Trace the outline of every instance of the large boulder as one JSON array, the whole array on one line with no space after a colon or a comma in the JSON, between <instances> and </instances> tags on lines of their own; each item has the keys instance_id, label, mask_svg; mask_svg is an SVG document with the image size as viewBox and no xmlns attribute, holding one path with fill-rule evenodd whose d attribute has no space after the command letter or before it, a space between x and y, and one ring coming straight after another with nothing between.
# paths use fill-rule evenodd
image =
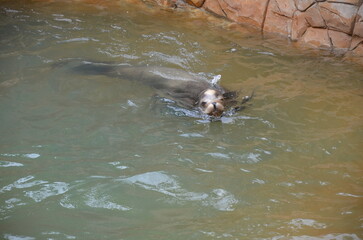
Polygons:
<instances>
[{"instance_id":1,"label":"large boulder","mask_svg":"<svg viewBox=\"0 0 363 240\"><path fill-rule=\"evenodd\" d=\"M313 28L309 27L306 31L304 35L302 36L301 40L305 43L312 46L322 48L330 48L331 46L331 44L327 29L315 28Z\"/></svg>"},{"instance_id":2,"label":"large boulder","mask_svg":"<svg viewBox=\"0 0 363 240\"><path fill-rule=\"evenodd\" d=\"M263 31L277 33L287 36L291 37L291 32L292 18L296 10L295 4L293 0L270 0L265 19L263 29Z\"/></svg>"},{"instance_id":3,"label":"large boulder","mask_svg":"<svg viewBox=\"0 0 363 240\"><path fill-rule=\"evenodd\" d=\"M354 26L357 10L358 12L358 7L354 5L347 4L341 3L327 2L319 3L320 11L323 18L328 28L348 34L352 35Z\"/></svg>"},{"instance_id":4,"label":"large boulder","mask_svg":"<svg viewBox=\"0 0 363 240\"><path fill-rule=\"evenodd\" d=\"M349 35L345 33L337 31L329 30L328 29L328 34L332 44L332 47L335 49L348 50L351 44L352 37Z\"/></svg>"},{"instance_id":5,"label":"large boulder","mask_svg":"<svg viewBox=\"0 0 363 240\"><path fill-rule=\"evenodd\" d=\"M309 5L309 8L305 9L305 11L304 12L298 11L296 11L293 17L292 23L291 38L293 40L299 40L299 39L306 31L308 27L321 28L326 28L326 24L325 24L324 20L320 14L319 8L318 4L312 4L314 5Z\"/></svg>"},{"instance_id":6,"label":"large boulder","mask_svg":"<svg viewBox=\"0 0 363 240\"><path fill-rule=\"evenodd\" d=\"M257 0L259 1L251 0L206 0L202 7L219 15L224 16L233 21L240 23L252 25L259 28L263 28L262 27L264 20L265 11L267 7L269 0Z\"/></svg>"}]
</instances>

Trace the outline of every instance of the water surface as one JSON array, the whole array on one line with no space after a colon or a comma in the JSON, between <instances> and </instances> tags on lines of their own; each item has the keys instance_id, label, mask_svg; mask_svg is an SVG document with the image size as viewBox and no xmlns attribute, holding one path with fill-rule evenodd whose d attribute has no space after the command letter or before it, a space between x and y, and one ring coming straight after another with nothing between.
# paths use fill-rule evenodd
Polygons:
<instances>
[{"instance_id":1,"label":"water surface","mask_svg":"<svg viewBox=\"0 0 363 240\"><path fill-rule=\"evenodd\" d=\"M79 2L56 2L1 1L0 11L0 233L3 239L268 239L363 239L362 135L363 99L363 68L325 54L319 55L296 49L283 39L259 36L255 31L236 27L232 29L218 20L207 23L204 17L178 10L173 11L125 2L90 4ZM254 88L257 94L242 112L211 122L156 96L154 90L134 82L101 76L86 76L72 73L66 65L56 65L62 61L79 61L83 60L172 67L212 78L220 74L222 86L249 94Z\"/></svg>"}]
</instances>

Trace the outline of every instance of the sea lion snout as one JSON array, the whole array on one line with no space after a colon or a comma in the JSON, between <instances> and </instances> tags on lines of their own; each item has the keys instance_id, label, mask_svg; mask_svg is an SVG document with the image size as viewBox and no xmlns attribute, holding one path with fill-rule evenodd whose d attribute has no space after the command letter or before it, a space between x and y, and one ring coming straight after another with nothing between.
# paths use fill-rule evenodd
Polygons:
<instances>
[{"instance_id":1,"label":"sea lion snout","mask_svg":"<svg viewBox=\"0 0 363 240\"><path fill-rule=\"evenodd\" d=\"M221 116L224 110L224 99L222 93L216 90L212 89L208 89L201 93L201 94L199 98L198 105L202 112L211 116L213 116L217 117Z\"/></svg>"},{"instance_id":2,"label":"sea lion snout","mask_svg":"<svg viewBox=\"0 0 363 240\"><path fill-rule=\"evenodd\" d=\"M223 103L217 102L212 102L203 110L202 111L206 114L217 117L221 116L224 110L224 106Z\"/></svg>"}]
</instances>

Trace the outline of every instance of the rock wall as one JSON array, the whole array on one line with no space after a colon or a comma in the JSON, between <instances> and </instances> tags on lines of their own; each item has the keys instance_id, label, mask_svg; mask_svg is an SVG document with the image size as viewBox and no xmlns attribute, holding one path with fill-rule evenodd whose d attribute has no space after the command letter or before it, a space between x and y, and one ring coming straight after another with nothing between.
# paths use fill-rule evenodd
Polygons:
<instances>
[{"instance_id":1,"label":"rock wall","mask_svg":"<svg viewBox=\"0 0 363 240\"><path fill-rule=\"evenodd\" d=\"M280 34L300 43L314 47L330 49L337 53L342 54L348 57L353 56L363 59L363 8L362 4L363 0L186 0L187 3L196 7L204 9L213 13L227 18L238 23L252 25L258 28L263 32L276 33Z\"/></svg>"}]
</instances>

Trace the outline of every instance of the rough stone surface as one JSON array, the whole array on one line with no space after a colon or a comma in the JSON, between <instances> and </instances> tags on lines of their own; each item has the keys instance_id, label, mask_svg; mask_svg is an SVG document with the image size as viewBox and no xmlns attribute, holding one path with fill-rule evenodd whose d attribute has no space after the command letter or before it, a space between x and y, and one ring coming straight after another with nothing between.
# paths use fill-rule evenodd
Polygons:
<instances>
[{"instance_id":1,"label":"rough stone surface","mask_svg":"<svg viewBox=\"0 0 363 240\"><path fill-rule=\"evenodd\" d=\"M282 15L291 18L296 10L295 4L294 0L270 0L269 7L272 6L273 6L270 11L272 11L280 15ZM274 3L274 6L273 5Z\"/></svg>"},{"instance_id":2,"label":"rough stone surface","mask_svg":"<svg viewBox=\"0 0 363 240\"><path fill-rule=\"evenodd\" d=\"M348 34L352 34L354 25L354 21L358 10L357 6L353 5L339 3L323 2L324 3L319 3L320 11L323 18L329 28L332 29L339 31L344 32Z\"/></svg>"},{"instance_id":3,"label":"rough stone surface","mask_svg":"<svg viewBox=\"0 0 363 240\"><path fill-rule=\"evenodd\" d=\"M217 0L227 17L228 18L239 23L245 23L250 24L257 27L262 28L264 20L265 12L269 0L261 0L257 1L253 0Z\"/></svg>"},{"instance_id":4,"label":"rough stone surface","mask_svg":"<svg viewBox=\"0 0 363 240\"><path fill-rule=\"evenodd\" d=\"M204 8L208 11L209 11L220 16L227 17L223 11L218 1L219 0L205 0L204 5L203 3L203 8Z\"/></svg>"},{"instance_id":5,"label":"rough stone surface","mask_svg":"<svg viewBox=\"0 0 363 240\"><path fill-rule=\"evenodd\" d=\"M326 28L326 26L323 18L321 17L317 3L309 7L305 12L297 11L294 14L292 22L291 39L295 41L298 40L304 34L308 27L321 28Z\"/></svg>"},{"instance_id":6,"label":"rough stone surface","mask_svg":"<svg viewBox=\"0 0 363 240\"><path fill-rule=\"evenodd\" d=\"M294 41L301 42L313 47L322 48L327 48L335 51L339 49L339 53L347 53L347 55L361 56L363 49L363 0L184 0L195 6L199 6L201 2L201 7L220 16L225 17L235 22L254 26L261 29L262 32L278 33Z\"/></svg>"},{"instance_id":7,"label":"rough stone surface","mask_svg":"<svg viewBox=\"0 0 363 240\"><path fill-rule=\"evenodd\" d=\"M171 8L175 8L176 6L176 0L155 0L156 3L161 6Z\"/></svg>"},{"instance_id":8,"label":"rough stone surface","mask_svg":"<svg viewBox=\"0 0 363 240\"><path fill-rule=\"evenodd\" d=\"M293 17L292 25L291 30L291 39L295 41L296 41L301 37L303 36L307 29L310 25L308 23L306 19L306 13L298 11L297 10Z\"/></svg>"},{"instance_id":9,"label":"rough stone surface","mask_svg":"<svg viewBox=\"0 0 363 240\"><path fill-rule=\"evenodd\" d=\"M357 13L356 23L355 24L353 34L354 36L358 36L363 38L363 5L361 5Z\"/></svg>"},{"instance_id":10,"label":"rough stone surface","mask_svg":"<svg viewBox=\"0 0 363 240\"><path fill-rule=\"evenodd\" d=\"M361 43L353 50L353 54L357 56L362 57L363 57L363 42L359 42ZM363 60L362 58L360 59Z\"/></svg>"},{"instance_id":11,"label":"rough stone surface","mask_svg":"<svg viewBox=\"0 0 363 240\"><path fill-rule=\"evenodd\" d=\"M306 9L307 9L315 3L315 1L313 0L295 0L295 4L298 10L301 11L306 11Z\"/></svg>"},{"instance_id":12,"label":"rough stone surface","mask_svg":"<svg viewBox=\"0 0 363 240\"><path fill-rule=\"evenodd\" d=\"M363 38L355 37L353 37L351 42L350 49L351 50L357 49L356 48L360 45L358 44L362 44L363 42Z\"/></svg>"},{"instance_id":13,"label":"rough stone surface","mask_svg":"<svg viewBox=\"0 0 363 240\"><path fill-rule=\"evenodd\" d=\"M319 8L317 4L314 5L313 5L308 9L306 10L305 15L306 20L310 26L317 28L326 28L326 24L322 16L321 16Z\"/></svg>"},{"instance_id":14,"label":"rough stone surface","mask_svg":"<svg viewBox=\"0 0 363 240\"><path fill-rule=\"evenodd\" d=\"M353 35L361 37L363 37L363 22L357 22L355 25L355 26L354 30Z\"/></svg>"},{"instance_id":15,"label":"rough stone surface","mask_svg":"<svg viewBox=\"0 0 363 240\"><path fill-rule=\"evenodd\" d=\"M203 5L205 0L186 0L187 3L194 6L199 8L200 7Z\"/></svg>"},{"instance_id":16,"label":"rough stone surface","mask_svg":"<svg viewBox=\"0 0 363 240\"><path fill-rule=\"evenodd\" d=\"M346 60L354 62L358 64L363 65L363 43L361 40L355 47L355 48L349 51L345 54L345 58Z\"/></svg>"},{"instance_id":17,"label":"rough stone surface","mask_svg":"<svg viewBox=\"0 0 363 240\"><path fill-rule=\"evenodd\" d=\"M329 2L343 3L348 4L354 5L358 6L362 4L362 0L329 0Z\"/></svg>"},{"instance_id":18,"label":"rough stone surface","mask_svg":"<svg viewBox=\"0 0 363 240\"><path fill-rule=\"evenodd\" d=\"M335 31L331 30L328 30L328 34L332 44L334 47L335 48L345 50L343 49L347 49L350 47L352 38L351 36L342 32Z\"/></svg>"},{"instance_id":19,"label":"rough stone surface","mask_svg":"<svg viewBox=\"0 0 363 240\"><path fill-rule=\"evenodd\" d=\"M290 36L291 35L292 19L288 16L292 15L295 10L296 9L292 9L291 5L280 3L284 0L270 0L269 6L268 7L264 24L263 29L263 31L270 32L278 33L286 36ZM285 2L286 3L289 1Z\"/></svg>"},{"instance_id":20,"label":"rough stone surface","mask_svg":"<svg viewBox=\"0 0 363 240\"><path fill-rule=\"evenodd\" d=\"M330 48L331 46L331 44L327 29L315 28L308 28L301 40L305 43L312 46L322 48Z\"/></svg>"}]
</instances>

